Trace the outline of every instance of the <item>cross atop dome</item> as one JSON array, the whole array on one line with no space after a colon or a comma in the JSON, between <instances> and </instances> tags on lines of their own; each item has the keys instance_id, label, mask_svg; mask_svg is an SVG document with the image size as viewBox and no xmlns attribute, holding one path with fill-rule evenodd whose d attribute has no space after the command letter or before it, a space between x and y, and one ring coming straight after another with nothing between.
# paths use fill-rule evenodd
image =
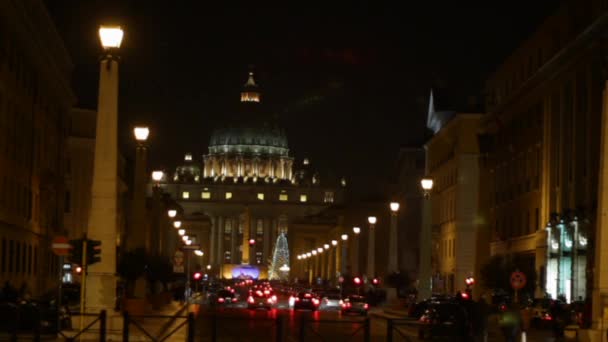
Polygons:
<instances>
[{"instance_id":1,"label":"cross atop dome","mask_svg":"<svg viewBox=\"0 0 608 342\"><path fill-rule=\"evenodd\" d=\"M241 93L241 102L260 102L260 93L257 85L254 78L254 73L250 70L247 82L245 83L243 91Z\"/></svg>"}]
</instances>

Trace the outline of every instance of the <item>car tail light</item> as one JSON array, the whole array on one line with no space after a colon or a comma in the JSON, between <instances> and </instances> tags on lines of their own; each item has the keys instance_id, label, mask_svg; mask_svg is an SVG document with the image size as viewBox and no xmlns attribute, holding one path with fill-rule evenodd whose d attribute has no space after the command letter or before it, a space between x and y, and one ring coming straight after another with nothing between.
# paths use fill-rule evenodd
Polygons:
<instances>
[{"instance_id":1,"label":"car tail light","mask_svg":"<svg viewBox=\"0 0 608 342\"><path fill-rule=\"evenodd\" d=\"M262 295L263 297L263 295L262 291L258 290L257 292L256 290L256 294L261 297Z\"/></svg>"},{"instance_id":2,"label":"car tail light","mask_svg":"<svg viewBox=\"0 0 608 342\"><path fill-rule=\"evenodd\" d=\"M272 298L268 298L267 300L267 304L268 303L272 304L273 303Z\"/></svg>"},{"instance_id":3,"label":"car tail light","mask_svg":"<svg viewBox=\"0 0 608 342\"><path fill-rule=\"evenodd\" d=\"M251 296L249 296L248 299L248 303L253 304L254 302L254 298Z\"/></svg>"},{"instance_id":4,"label":"car tail light","mask_svg":"<svg viewBox=\"0 0 608 342\"><path fill-rule=\"evenodd\" d=\"M426 324L430 323L430 320L428 316L424 315L422 316L421 316L419 320L421 323L425 323Z\"/></svg>"},{"instance_id":5,"label":"car tail light","mask_svg":"<svg viewBox=\"0 0 608 342\"><path fill-rule=\"evenodd\" d=\"M343 306L344 305L344 301L342 300L340 300L339 303L339 305Z\"/></svg>"},{"instance_id":6,"label":"car tail light","mask_svg":"<svg viewBox=\"0 0 608 342\"><path fill-rule=\"evenodd\" d=\"M270 291L266 290L264 292L265 295L269 295L270 293Z\"/></svg>"},{"instance_id":7,"label":"car tail light","mask_svg":"<svg viewBox=\"0 0 608 342\"><path fill-rule=\"evenodd\" d=\"M232 292L230 293L235 293L235 290L233 289L229 290Z\"/></svg>"},{"instance_id":8,"label":"car tail light","mask_svg":"<svg viewBox=\"0 0 608 342\"><path fill-rule=\"evenodd\" d=\"M368 310L369 306L366 302L364 305L364 309L367 310Z\"/></svg>"},{"instance_id":9,"label":"car tail light","mask_svg":"<svg viewBox=\"0 0 608 342\"><path fill-rule=\"evenodd\" d=\"M300 299L301 298L297 297L295 299L296 302L300 301Z\"/></svg>"},{"instance_id":10,"label":"car tail light","mask_svg":"<svg viewBox=\"0 0 608 342\"><path fill-rule=\"evenodd\" d=\"M218 302L221 303L222 303L226 300L223 298L218 298Z\"/></svg>"},{"instance_id":11,"label":"car tail light","mask_svg":"<svg viewBox=\"0 0 608 342\"><path fill-rule=\"evenodd\" d=\"M552 320L552 316L548 314L545 314L542 319L547 321L551 321Z\"/></svg>"},{"instance_id":12,"label":"car tail light","mask_svg":"<svg viewBox=\"0 0 608 342\"><path fill-rule=\"evenodd\" d=\"M303 296L306 298L311 298L311 294L307 293Z\"/></svg>"},{"instance_id":13,"label":"car tail light","mask_svg":"<svg viewBox=\"0 0 608 342\"><path fill-rule=\"evenodd\" d=\"M232 300L233 304L235 302L237 302L237 298L233 298Z\"/></svg>"},{"instance_id":14,"label":"car tail light","mask_svg":"<svg viewBox=\"0 0 608 342\"><path fill-rule=\"evenodd\" d=\"M275 301L276 303L277 299L276 295L274 295L271 297L274 303Z\"/></svg>"},{"instance_id":15,"label":"car tail light","mask_svg":"<svg viewBox=\"0 0 608 342\"><path fill-rule=\"evenodd\" d=\"M314 305L319 305L319 300L315 298L314 297L312 301Z\"/></svg>"}]
</instances>

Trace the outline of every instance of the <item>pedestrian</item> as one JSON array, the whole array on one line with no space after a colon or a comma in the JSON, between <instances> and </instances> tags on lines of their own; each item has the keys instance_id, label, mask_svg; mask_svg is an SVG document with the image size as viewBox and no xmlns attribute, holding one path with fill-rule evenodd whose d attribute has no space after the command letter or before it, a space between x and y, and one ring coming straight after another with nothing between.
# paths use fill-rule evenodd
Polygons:
<instances>
[{"instance_id":1,"label":"pedestrian","mask_svg":"<svg viewBox=\"0 0 608 342\"><path fill-rule=\"evenodd\" d=\"M503 313L500 318L499 325L504 337L507 342L517 342L520 334L522 326L522 321L519 309L516 305L510 305Z\"/></svg>"}]
</instances>

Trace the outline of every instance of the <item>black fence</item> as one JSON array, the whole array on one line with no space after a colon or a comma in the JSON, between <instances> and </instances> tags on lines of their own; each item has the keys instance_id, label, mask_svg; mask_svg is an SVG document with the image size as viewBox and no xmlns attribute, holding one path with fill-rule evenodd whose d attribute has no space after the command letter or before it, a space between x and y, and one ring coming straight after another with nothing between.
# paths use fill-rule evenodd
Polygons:
<instances>
[{"instance_id":1,"label":"black fence","mask_svg":"<svg viewBox=\"0 0 608 342\"><path fill-rule=\"evenodd\" d=\"M371 334L370 318L366 318L361 320L327 320L311 319L303 315L300 319L298 342L313 341L358 341L369 342Z\"/></svg>"},{"instance_id":2,"label":"black fence","mask_svg":"<svg viewBox=\"0 0 608 342\"><path fill-rule=\"evenodd\" d=\"M195 334L194 313L190 313L186 316L174 315L176 316L160 315L142 315L132 316L127 312L123 312L123 329L122 333L123 337L123 341L129 341L131 334L131 327L134 328L145 336L151 341L156 342L162 342L171 337L176 338L175 334L183 327L187 324L187 333L184 339L188 342L194 342ZM160 335L156 335L156 333L151 331L149 327L145 327L142 321L151 319L154 320L166 320L167 322L161 326ZM176 320L182 320L178 324L173 324Z\"/></svg>"},{"instance_id":3,"label":"black fence","mask_svg":"<svg viewBox=\"0 0 608 342\"><path fill-rule=\"evenodd\" d=\"M417 331L420 325L420 324L417 320L409 319L393 319L387 318L386 321L387 321L386 340L388 342L397 342L395 341L404 342L412 342L418 339L407 334L403 328L413 328Z\"/></svg>"},{"instance_id":4,"label":"black fence","mask_svg":"<svg viewBox=\"0 0 608 342\"><path fill-rule=\"evenodd\" d=\"M72 314L70 318L77 317L79 316L81 320L85 317L95 317L94 319L81 329L75 331L74 335L67 335L68 331L73 331L72 329L62 330L57 331L58 337L63 338L67 342L71 342L76 341L79 337L85 333L97 334L99 338L98 341L102 342L106 342L106 335L107 331L106 327L107 315L105 310L102 310L99 314L85 313L76 313ZM93 328L98 323L98 329Z\"/></svg>"}]
</instances>

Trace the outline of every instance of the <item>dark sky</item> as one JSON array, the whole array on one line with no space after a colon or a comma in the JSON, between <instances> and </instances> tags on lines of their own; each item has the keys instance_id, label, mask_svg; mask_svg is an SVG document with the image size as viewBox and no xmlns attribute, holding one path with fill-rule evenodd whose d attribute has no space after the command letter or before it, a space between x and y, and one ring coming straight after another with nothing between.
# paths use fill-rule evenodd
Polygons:
<instances>
[{"instance_id":1,"label":"dark sky","mask_svg":"<svg viewBox=\"0 0 608 342\"><path fill-rule=\"evenodd\" d=\"M114 20L125 28L120 75L120 135L128 143L133 123L144 122L152 126L150 156L152 166L173 167L187 151L199 156L206 152L211 130L231 115L229 110L237 101L249 67L253 65L268 108L278 115L288 134L292 156L299 160L306 156L321 169L336 175L346 175L362 194L373 192L390 176L400 146L420 145L429 136L424 126L429 89L436 88L438 108L466 111L469 96L482 94L483 79L557 6L558 0L511 1L505 2L486 1L480 6L452 1L400 1L401 6L375 1L328 1L324 4L298 1L273 2L257 1L229 1L231 6L219 7L208 1L45 0L75 64L73 83L79 107L96 108L99 44L96 32L98 25Z\"/></svg>"}]
</instances>

